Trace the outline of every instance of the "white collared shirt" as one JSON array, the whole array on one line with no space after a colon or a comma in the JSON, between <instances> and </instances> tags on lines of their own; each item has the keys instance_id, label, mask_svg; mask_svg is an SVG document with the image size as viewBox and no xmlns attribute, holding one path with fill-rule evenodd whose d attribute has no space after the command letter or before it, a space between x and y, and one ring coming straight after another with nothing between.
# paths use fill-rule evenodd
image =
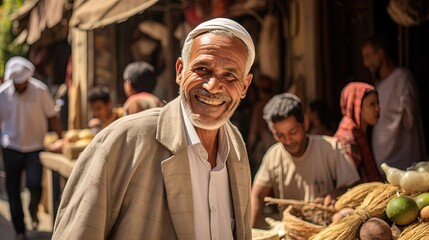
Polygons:
<instances>
[{"instance_id":1,"label":"white collared shirt","mask_svg":"<svg viewBox=\"0 0 429 240\"><path fill-rule=\"evenodd\" d=\"M55 116L54 104L49 91L46 85L37 79L29 78L26 90L22 93L16 92L11 80L4 82L0 87L0 113L1 135L1 145L5 148L9 148L23 152L28 152L40 150L44 149L44 136L48 129L48 123L47 119Z\"/></svg>"},{"instance_id":2,"label":"white collared shirt","mask_svg":"<svg viewBox=\"0 0 429 240\"><path fill-rule=\"evenodd\" d=\"M193 201L195 239L200 239L223 240L233 239L233 233L235 225L231 193L229 183L229 179L226 162L230 150L225 128L221 126L219 133L218 149L215 168L211 169L211 165L208 161L208 154L202 145L196 131L182 105L181 105L185 126L185 131L187 136L188 150L191 178Z\"/></svg>"}]
</instances>

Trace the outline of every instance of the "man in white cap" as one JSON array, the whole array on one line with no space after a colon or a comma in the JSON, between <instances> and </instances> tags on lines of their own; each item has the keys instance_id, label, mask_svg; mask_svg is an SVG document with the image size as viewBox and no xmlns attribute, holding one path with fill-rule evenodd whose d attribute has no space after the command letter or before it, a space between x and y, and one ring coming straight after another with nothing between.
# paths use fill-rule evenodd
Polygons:
<instances>
[{"instance_id":1,"label":"man in white cap","mask_svg":"<svg viewBox=\"0 0 429 240\"><path fill-rule=\"evenodd\" d=\"M217 18L201 24L188 34L182 52L176 63L176 82L180 87L180 96L162 108L155 108L123 117L110 125L98 134L78 159L63 194L54 228L53 239L219 239L251 239L250 214L250 190L251 184L250 169L244 143L238 130L228 121L245 95L253 77L249 71L254 60L255 50L251 37L241 25L229 19Z\"/></svg>"},{"instance_id":2,"label":"man in white cap","mask_svg":"<svg viewBox=\"0 0 429 240\"><path fill-rule=\"evenodd\" d=\"M31 215L33 223L33 228L37 228L38 220L37 214L42 188L41 184L42 168L39 157L39 153L44 149L44 136L48 129L48 121L61 139L61 124L58 116L54 109L54 103L47 86L40 81L32 77L35 69L34 65L26 59L22 57L13 57L6 63L5 74L5 81L0 87L0 110L1 142L6 174L6 186L12 219L17 235L17 239L26 239L25 234L26 230L24 222L24 216L20 194L21 180L22 173L25 169L26 175L26 185L31 194L31 200L29 206L29 211Z\"/></svg>"}]
</instances>

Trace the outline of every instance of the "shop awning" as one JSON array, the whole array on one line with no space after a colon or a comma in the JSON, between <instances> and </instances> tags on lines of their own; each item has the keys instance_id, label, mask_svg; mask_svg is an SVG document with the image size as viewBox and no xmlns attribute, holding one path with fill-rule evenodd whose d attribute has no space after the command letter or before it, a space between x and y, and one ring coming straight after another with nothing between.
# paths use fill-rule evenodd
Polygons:
<instances>
[{"instance_id":1,"label":"shop awning","mask_svg":"<svg viewBox=\"0 0 429 240\"><path fill-rule=\"evenodd\" d=\"M19 20L23 18L29 14L30 12L36 5L39 1L40 0L28 0L23 3L23 4L18 10L14 12L10 15L10 19L13 21L14 20Z\"/></svg>"},{"instance_id":2,"label":"shop awning","mask_svg":"<svg viewBox=\"0 0 429 240\"><path fill-rule=\"evenodd\" d=\"M39 40L41 36L43 31L48 28L49 29L59 23L62 19L64 10L65 0L43 0L31 11L29 25L28 29L29 33L27 39L27 44L32 44Z\"/></svg>"},{"instance_id":3,"label":"shop awning","mask_svg":"<svg viewBox=\"0 0 429 240\"><path fill-rule=\"evenodd\" d=\"M26 28L28 32L25 41L31 45L40 39L42 32L53 27L59 23L63 18L63 14L66 0L27 0L20 8L11 15L11 19L19 22L19 28L22 32Z\"/></svg>"},{"instance_id":4,"label":"shop awning","mask_svg":"<svg viewBox=\"0 0 429 240\"><path fill-rule=\"evenodd\" d=\"M116 22L120 22L124 21L130 17L140 13L155 4L159 0L88 0L82 4L78 7L74 9L72 17L70 21L70 27L76 27L82 30L90 30L108 25Z\"/></svg>"}]
</instances>

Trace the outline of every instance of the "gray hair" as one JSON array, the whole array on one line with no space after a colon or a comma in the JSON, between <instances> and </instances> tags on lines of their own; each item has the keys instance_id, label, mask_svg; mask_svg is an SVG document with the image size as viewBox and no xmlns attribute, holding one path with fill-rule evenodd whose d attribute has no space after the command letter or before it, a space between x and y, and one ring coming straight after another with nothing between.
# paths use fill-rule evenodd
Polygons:
<instances>
[{"instance_id":1,"label":"gray hair","mask_svg":"<svg viewBox=\"0 0 429 240\"><path fill-rule=\"evenodd\" d=\"M265 106L263 110L263 117L267 124L267 125L271 127L273 123L281 121L291 116L294 116L298 122L303 123L304 121L304 114L302 105L301 101L296 95L289 93L284 93L273 96Z\"/></svg>"}]
</instances>

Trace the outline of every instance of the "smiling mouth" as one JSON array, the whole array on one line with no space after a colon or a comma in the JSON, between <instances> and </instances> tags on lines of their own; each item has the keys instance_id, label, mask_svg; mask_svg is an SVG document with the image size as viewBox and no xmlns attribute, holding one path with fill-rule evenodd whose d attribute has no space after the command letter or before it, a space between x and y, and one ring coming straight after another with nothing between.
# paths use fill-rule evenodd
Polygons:
<instances>
[{"instance_id":1,"label":"smiling mouth","mask_svg":"<svg viewBox=\"0 0 429 240\"><path fill-rule=\"evenodd\" d=\"M212 99L204 98L199 96L195 96L196 99L201 102L208 105L215 106L219 106L223 104L225 102L219 99Z\"/></svg>"}]
</instances>

